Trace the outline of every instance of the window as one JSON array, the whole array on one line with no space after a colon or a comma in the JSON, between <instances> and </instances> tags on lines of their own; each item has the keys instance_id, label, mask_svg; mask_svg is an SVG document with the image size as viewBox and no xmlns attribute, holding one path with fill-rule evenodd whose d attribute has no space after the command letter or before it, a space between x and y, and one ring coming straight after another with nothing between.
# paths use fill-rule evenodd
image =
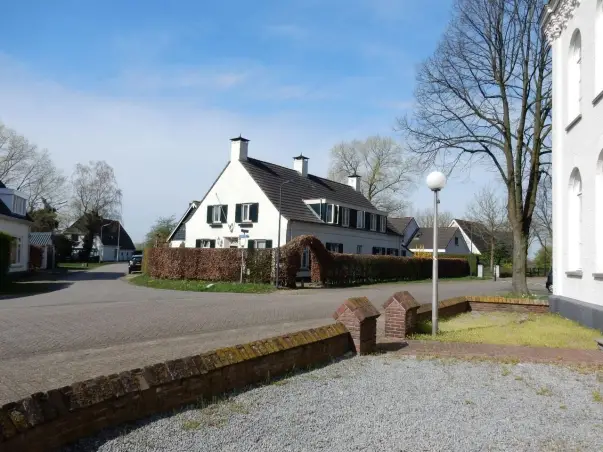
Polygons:
<instances>
[{"instance_id":1,"label":"window","mask_svg":"<svg viewBox=\"0 0 603 452\"><path fill-rule=\"evenodd\" d=\"M326 249L331 252L343 253L343 244L339 243L333 243L327 242L326 245Z\"/></svg>"},{"instance_id":2,"label":"window","mask_svg":"<svg viewBox=\"0 0 603 452\"><path fill-rule=\"evenodd\" d=\"M13 210L12 208L13 213L20 215L25 215L26 205L26 200L23 198L19 197L15 195L14 197L13 195Z\"/></svg>"},{"instance_id":3,"label":"window","mask_svg":"<svg viewBox=\"0 0 603 452\"><path fill-rule=\"evenodd\" d=\"M581 59L582 55L581 48L581 35L579 30L575 30L572 36L568 57L567 78L567 110L568 116L567 120L568 124L574 121L580 113L581 89Z\"/></svg>"},{"instance_id":4,"label":"window","mask_svg":"<svg viewBox=\"0 0 603 452\"><path fill-rule=\"evenodd\" d=\"M215 246L215 240L205 239L197 239L195 245L196 248L214 248Z\"/></svg>"},{"instance_id":5,"label":"window","mask_svg":"<svg viewBox=\"0 0 603 452\"><path fill-rule=\"evenodd\" d=\"M567 229L568 259L568 270L575 271L581 269L581 249L582 243L581 239L582 219L582 185L580 173L577 167L571 172L568 194L568 213L567 217L568 225Z\"/></svg>"},{"instance_id":6,"label":"window","mask_svg":"<svg viewBox=\"0 0 603 452\"><path fill-rule=\"evenodd\" d=\"M222 206L218 205L213 206L212 222L215 223L221 223L221 207Z\"/></svg>"},{"instance_id":7,"label":"window","mask_svg":"<svg viewBox=\"0 0 603 452\"><path fill-rule=\"evenodd\" d=\"M357 245L356 254L362 254L362 245Z\"/></svg>"},{"instance_id":8,"label":"window","mask_svg":"<svg viewBox=\"0 0 603 452\"><path fill-rule=\"evenodd\" d=\"M260 240L248 240L247 245L248 243L248 248L255 249L268 249L272 248L272 240L267 240L264 239Z\"/></svg>"},{"instance_id":9,"label":"window","mask_svg":"<svg viewBox=\"0 0 603 452\"><path fill-rule=\"evenodd\" d=\"M603 231L603 149L598 156L597 169L595 186L596 192L595 219L596 223L595 224L594 234L596 235L596 272L603 272L603 234L599 231Z\"/></svg>"},{"instance_id":10,"label":"window","mask_svg":"<svg viewBox=\"0 0 603 452\"><path fill-rule=\"evenodd\" d=\"M382 216L380 216L380 232L386 232L386 223L387 225L386 218L388 217Z\"/></svg>"},{"instance_id":11,"label":"window","mask_svg":"<svg viewBox=\"0 0 603 452\"><path fill-rule=\"evenodd\" d=\"M335 211L335 205L331 204L327 204L326 209L326 213L327 223L335 223L336 212Z\"/></svg>"},{"instance_id":12,"label":"window","mask_svg":"<svg viewBox=\"0 0 603 452\"><path fill-rule=\"evenodd\" d=\"M310 252L308 248L307 247L303 250L301 258L301 268L304 269L308 269L309 267L309 254Z\"/></svg>"},{"instance_id":13,"label":"window","mask_svg":"<svg viewBox=\"0 0 603 452\"><path fill-rule=\"evenodd\" d=\"M350 219L350 209L345 207L343 207L341 208L342 214L342 226L347 227L349 227Z\"/></svg>"},{"instance_id":14,"label":"window","mask_svg":"<svg viewBox=\"0 0 603 452\"><path fill-rule=\"evenodd\" d=\"M20 264L21 262L21 238L15 237L11 243L11 264L15 265L16 264Z\"/></svg>"},{"instance_id":15,"label":"window","mask_svg":"<svg viewBox=\"0 0 603 452\"><path fill-rule=\"evenodd\" d=\"M595 27L595 83L596 95L597 95L603 92L603 0L598 0L596 12Z\"/></svg>"},{"instance_id":16,"label":"window","mask_svg":"<svg viewBox=\"0 0 603 452\"><path fill-rule=\"evenodd\" d=\"M455 246L458 246L459 244L459 239L460 238L456 237L455 236L454 241Z\"/></svg>"},{"instance_id":17,"label":"window","mask_svg":"<svg viewBox=\"0 0 603 452\"><path fill-rule=\"evenodd\" d=\"M386 248L382 247L373 247L373 255L386 255Z\"/></svg>"},{"instance_id":18,"label":"window","mask_svg":"<svg viewBox=\"0 0 603 452\"><path fill-rule=\"evenodd\" d=\"M242 221L245 222L251 222L251 204L243 204L242 207Z\"/></svg>"},{"instance_id":19,"label":"window","mask_svg":"<svg viewBox=\"0 0 603 452\"><path fill-rule=\"evenodd\" d=\"M376 231L377 229L377 215L375 214L370 214L370 230L372 231Z\"/></svg>"},{"instance_id":20,"label":"window","mask_svg":"<svg viewBox=\"0 0 603 452\"><path fill-rule=\"evenodd\" d=\"M359 229L364 229L365 225L364 224L365 215L364 211L358 211L357 214L357 222L356 227Z\"/></svg>"}]
</instances>

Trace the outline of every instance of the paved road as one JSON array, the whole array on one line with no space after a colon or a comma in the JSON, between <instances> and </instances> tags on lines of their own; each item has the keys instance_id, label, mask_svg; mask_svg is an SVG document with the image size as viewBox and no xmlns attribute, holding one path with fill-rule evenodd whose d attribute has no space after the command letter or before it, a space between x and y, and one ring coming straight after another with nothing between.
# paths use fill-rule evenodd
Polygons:
<instances>
[{"instance_id":1,"label":"paved road","mask_svg":"<svg viewBox=\"0 0 603 452\"><path fill-rule=\"evenodd\" d=\"M401 289L410 291L420 302L430 302L431 288L429 283L392 284L342 289L310 289L259 295L218 293L202 293L156 290L131 285L121 279L126 269L125 264L114 264L70 275L67 280L68 287L47 294L0 300L0 403L26 395L79 380L224 346L324 324L331 321L331 314L343 300L351 296L366 296L379 306L394 292ZM510 291L510 281L493 281L442 282L440 292L442 298L468 294L483 294ZM535 283L542 291L543 280Z\"/></svg>"}]
</instances>

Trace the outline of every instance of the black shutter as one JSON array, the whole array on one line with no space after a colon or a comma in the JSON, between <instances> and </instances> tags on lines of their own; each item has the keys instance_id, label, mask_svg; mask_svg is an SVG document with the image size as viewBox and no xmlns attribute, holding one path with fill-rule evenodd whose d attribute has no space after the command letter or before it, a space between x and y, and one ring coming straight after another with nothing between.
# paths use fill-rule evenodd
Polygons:
<instances>
[{"instance_id":1,"label":"black shutter","mask_svg":"<svg viewBox=\"0 0 603 452\"><path fill-rule=\"evenodd\" d=\"M327 220L327 204L323 203L321 203L321 212L320 216L323 222L326 222Z\"/></svg>"},{"instance_id":2,"label":"black shutter","mask_svg":"<svg viewBox=\"0 0 603 452\"><path fill-rule=\"evenodd\" d=\"M365 226L364 224L366 230L370 230L370 221L371 215L369 212L365 212Z\"/></svg>"},{"instance_id":3,"label":"black shutter","mask_svg":"<svg viewBox=\"0 0 603 452\"><path fill-rule=\"evenodd\" d=\"M215 248L216 242L215 240L211 240L209 241L210 243L210 248Z\"/></svg>"},{"instance_id":4,"label":"black shutter","mask_svg":"<svg viewBox=\"0 0 603 452\"><path fill-rule=\"evenodd\" d=\"M236 204L235 209L235 223L241 223L242 219L241 218L242 204Z\"/></svg>"},{"instance_id":5,"label":"black shutter","mask_svg":"<svg viewBox=\"0 0 603 452\"><path fill-rule=\"evenodd\" d=\"M221 208L221 223L226 223L227 221L228 209L228 205L222 205Z\"/></svg>"},{"instance_id":6,"label":"black shutter","mask_svg":"<svg viewBox=\"0 0 603 452\"><path fill-rule=\"evenodd\" d=\"M351 209L349 211L349 226L352 228L356 228L357 224L357 210Z\"/></svg>"},{"instance_id":7,"label":"black shutter","mask_svg":"<svg viewBox=\"0 0 603 452\"><path fill-rule=\"evenodd\" d=\"M210 224L212 223L213 217L212 219L213 210L213 206L207 206L207 223Z\"/></svg>"},{"instance_id":8,"label":"black shutter","mask_svg":"<svg viewBox=\"0 0 603 452\"><path fill-rule=\"evenodd\" d=\"M197 248L201 248L202 242L202 240L201 239L197 239L195 243L195 247Z\"/></svg>"},{"instance_id":9,"label":"black shutter","mask_svg":"<svg viewBox=\"0 0 603 452\"><path fill-rule=\"evenodd\" d=\"M377 232L380 232L380 221L381 215L376 215L376 228Z\"/></svg>"},{"instance_id":10,"label":"black shutter","mask_svg":"<svg viewBox=\"0 0 603 452\"><path fill-rule=\"evenodd\" d=\"M248 239L248 246L246 246L250 249L253 249L255 246L255 241L250 239Z\"/></svg>"},{"instance_id":11,"label":"black shutter","mask_svg":"<svg viewBox=\"0 0 603 452\"><path fill-rule=\"evenodd\" d=\"M271 249L272 247L272 240L266 240L266 248Z\"/></svg>"},{"instance_id":12,"label":"black shutter","mask_svg":"<svg viewBox=\"0 0 603 452\"><path fill-rule=\"evenodd\" d=\"M252 222L258 222L259 206L258 202L250 205L250 217Z\"/></svg>"},{"instance_id":13,"label":"black shutter","mask_svg":"<svg viewBox=\"0 0 603 452\"><path fill-rule=\"evenodd\" d=\"M337 219L336 224L341 225L342 225L343 209L344 208L340 206L336 206Z\"/></svg>"},{"instance_id":14,"label":"black shutter","mask_svg":"<svg viewBox=\"0 0 603 452\"><path fill-rule=\"evenodd\" d=\"M378 249L377 247L373 247L372 250L372 254L374 255L378 254Z\"/></svg>"},{"instance_id":15,"label":"black shutter","mask_svg":"<svg viewBox=\"0 0 603 452\"><path fill-rule=\"evenodd\" d=\"M341 244L338 244L338 251L339 253L343 253L343 244L339 243Z\"/></svg>"},{"instance_id":16,"label":"black shutter","mask_svg":"<svg viewBox=\"0 0 603 452\"><path fill-rule=\"evenodd\" d=\"M381 249L381 253L382 255L386 255L386 248L382 247Z\"/></svg>"}]
</instances>

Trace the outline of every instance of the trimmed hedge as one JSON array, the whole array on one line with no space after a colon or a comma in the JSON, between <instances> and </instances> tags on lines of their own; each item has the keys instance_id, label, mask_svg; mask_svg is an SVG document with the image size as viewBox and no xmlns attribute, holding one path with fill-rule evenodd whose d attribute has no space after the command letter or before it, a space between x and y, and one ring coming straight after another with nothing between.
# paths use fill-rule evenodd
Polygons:
<instances>
[{"instance_id":1,"label":"trimmed hedge","mask_svg":"<svg viewBox=\"0 0 603 452\"><path fill-rule=\"evenodd\" d=\"M12 236L2 232L0 232L0 287L4 286L9 283L8 273L10 266L10 262L11 244L14 239Z\"/></svg>"}]
</instances>

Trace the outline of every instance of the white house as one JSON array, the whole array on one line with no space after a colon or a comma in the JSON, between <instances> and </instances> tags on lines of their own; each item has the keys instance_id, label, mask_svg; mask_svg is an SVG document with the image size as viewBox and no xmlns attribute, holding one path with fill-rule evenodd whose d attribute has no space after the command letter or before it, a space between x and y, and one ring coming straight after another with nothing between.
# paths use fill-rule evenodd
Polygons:
<instances>
[{"instance_id":1,"label":"white house","mask_svg":"<svg viewBox=\"0 0 603 452\"><path fill-rule=\"evenodd\" d=\"M603 329L603 198L603 0L552 0L545 8L542 18L543 33L551 46L553 62L553 150L552 157L553 179L553 295L550 299L551 308L567 317L578 320L587 325Z\"/></svg>"},{"instance_id":2,"label":"white house","mask_svg":"<svg viewBox=\"0 0 603 452\"><path fill-rule=\"evenodd\" d=\"M9 269L9 273L19 273L28 271L29 267L29 234L32 221L26 211L27 198L24 194L16 190L7 188L0 180L0 231L10 235L14 237L11 247L11 265Z\"/></svg>"},{"instance_id":3,"label":"white house","mask_svg":"<svg viewBox=\"0 0 603 452\"><path fill-rule=\"evenodd\" d=\"M409 248L411 240L416 234L419 229L418 224L414 217L403 217L399 218L393 217L388 217L388 226L394 231L398 233L401 237L402 244L401 249L401 256L406 256L411 257L412 253Z\"/></svg>"},{"instance_id":4,"label":"white house","mask_svg":"<svg viewBox=\"0 0 603 452\"><path fill-rule=\"evenodd\" d=\"M492 235L494 235L495 246L501 244L505 244L510 251L513 247L513 238L511 232L496 232L493 234L483 225L477 222L459 219L453 219L449 226L459 229L469 250L469 254L484 256L483 262L488 262L490 256L492 244L491 239Z\"/></svg>"},{"instance_id":5,"label":"white house","mask_svg":"<svg viewBox=\"0 0 603 452\"><path fill-rule=\"evenodd\" d=\"M471 253L461 231L458 227L438 227L438 253L445 254L457 254L466 255ZM433 252L433 227L428 227L418 229L409 244L409 248L413 253L420 252Z\"/></svg>"},{"instance_id":6,"label":"white house","mask_svg":"<svg viewBox=\"0 0 603 452\"><path fill-rule=\"evenodd\" d=\"M100 256L99 260L103 262L128 261L135 250L135 245L127 232L118 220L103 219L101 222L101 228L99 233L95 234L91 253L91 257L95 257ZM75 255L83 249L83 244L85 236L84 218L82 217L62 233L73 241L73 254Z\"/></svg>"},{"instance_id":7,"label":"white house","mask_svg":"<svg viewBox=\"0 0 603 452\"><path fill-rule=\"evenodd\" d=\"M248 155L249 140L239 137L231 140L230 160L201 201L191 203L177 226L168 238L171 246L202 247L229 247L272 248L279 244L279 211L280 207L281 245L299 235L313 235L322 241L329 250L346 253L399 255L403 245L403 237L388 224L387 213L378 209L360 193L360 176L351 174L346 184L309 174L309 159L302 155L294 157L292 168L288 168L253 158ZM248 231L248 238L239 238L243 230Z\"/></svg>"}]
</instances>

